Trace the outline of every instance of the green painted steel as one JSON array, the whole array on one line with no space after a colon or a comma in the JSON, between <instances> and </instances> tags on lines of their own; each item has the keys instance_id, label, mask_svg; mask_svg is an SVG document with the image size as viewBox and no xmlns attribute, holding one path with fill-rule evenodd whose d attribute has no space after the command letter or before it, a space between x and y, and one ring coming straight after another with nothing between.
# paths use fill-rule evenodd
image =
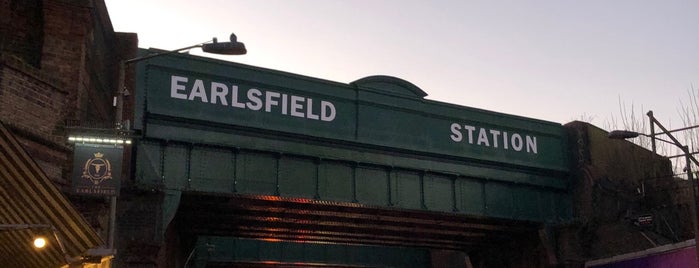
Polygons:
<instances>
[{"instance_id":1,"label":"green painted steel","mask_svg":"<svg viewBox=\"0 0 699 268\"><path fill-rule=\"evenodd\" d=\"M231 126L278 132L340 142L427 154L432 154L533 168L567 171L566 140L562 126L558 124L433 101L426 100L403 80L382 78L381 82L372 83L372 79L363 79L356 83L344 84L228 62L178 55L157 57L139 64L139 87L136 93L139 101L145 100L143 111L150 116L164 116L207 123L213 127L225 128ZM147 133L150 137L171 138L165 133ZM206 143L208 137L196 136L191 133L190 138ZM142 128L141 115L136 115L136 128ZM395 92L405 86L405 95ZM386 90L381 85L390 85Z\"/></svg>"},{"instance_id":2,"label":"green painted steel","mask_svg":"<svg viewBox=\"0 0 699 268\"><path fill-rule=\"evenodd\" d=\"M535 184L536 180L547 180L552 179L544 176L535 177L522 172L521 176L532 176L529 183L512 183L509 177L496 178L467 176L434 171L428 171L413 167L398 167L332 159L311 158L305 155L254 150L232 147L225 147L185 143L165 142L157 140L143 140L138 143L136 180L143 186L179 191L192 191L218 193L239 193L325 200L341 202L357 202L362 204L395 208L437 211L515 219L548 222L570 218L571 201L563 185L544 186ZM486 173L498 174L495 169ZM517 173L512 172L513 179Z\"/></svg>"},{"instance_id":3,"label":"green painted steel","mask_svg":"<svg viewBox=\"0 0 699 268\"><path fill-rule=\"evenodd\" d=\"M558 124L422 99L426 93L406 81L386 76L369 77L350 84L344 84L233 63L183 55L155 57L138 65L135 117L135 127L144 137L136 142L136 181L138 187L182 191L267 195L347 202L386 207L460 213L470 215L550 222L570 219L572 212L568 178L567 144L564 128Z\"/></svg>"},{"instance_id":4,"label":"green painted steel","mask_svg":"<svg viewBox=\"0 0 699 268\"><path fill-rule=\"evenodd\" d=\"M424 249L391 247L306 243L300 242L268 241L227 237L203 236L198 238L192 253L189 264L194 264L194 267L206 267L207 263L228 264L275 264L280 265L285 264L303 266L320 266L324 265L343 266L372 267L431 267L431 251Z\"/></svg>"}]
</instances>

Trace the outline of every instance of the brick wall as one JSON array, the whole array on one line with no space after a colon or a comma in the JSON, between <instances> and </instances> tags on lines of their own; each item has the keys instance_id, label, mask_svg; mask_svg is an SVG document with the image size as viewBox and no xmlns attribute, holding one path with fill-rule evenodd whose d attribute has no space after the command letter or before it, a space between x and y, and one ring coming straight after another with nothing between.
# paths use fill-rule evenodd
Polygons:
<instances>
[{"instance_id":1,"label":"brick wall","mask_svg":"<svg viewBox=\"0 0 699 268\"><path fill-rule=\"evenodd\" d=\"M59 83L44 75L33 67L12 58L0 58L0 117L11 126L25 130L49 140L56 140L56 129L62 122L65 112L64 104L68 96L68 92L61 87Z\"/></svg>"},{"instance_id":2,"label":"brick wall","mask_svg":"<svg viewBox=\"0 0 699 268\"><path fill-rule=\"evenodd\" d=\"M59 86L60 82L54 81L31 66L18 59L4 56L0 58L0 119L16 133L21 143L47 175L51 179L61 188L68 187L64 169L68 160L68 149L65 145L65 138L62 131L63 117L65 110L64 106L68 93Z\"/></svg>"},{"instance_id":3,"label":"brick wall","mask_svg":"<svg viewBox=\"0 0 699 268\"><path fill-rule=\"evenodd\" d=\"M137 40L134 34L117 36L113 29L103 0L0 0L0 120L10 128L26 150L53 182L69 196L73 203L97 231L105 238L108 209L103 199L68 195L72 164L72 148L67 142L67 136L74 126L108 128L113 128L114 109L111 104L117 85L119 60L135 55ZM67 121L75 124L67 125Z\"/></svg>"},{"instance_id":4,"label":"brick wall","mask_svg":"<svg viewBox=\"0 0 699 268\"><path fill-rule=\"evenodd\" d=\"M41 63L41 70L53 75L64 83L69 91L69 96L65 104L71 108L66 115L68 119L76 120L88 126L95 127L109 128L113 126L114 109L111 105L113 95L116 90L119 55L115 53L116 37L108 17L104 1L76 0L45 1L43 7L45 35Z\"/></svg>"},{"instance_id":5,"label":"brick wall","mask_svg":"<svg viewBox=\"0 0 699 268\"><path fill-rule=\"evenodd\" d=\"M6 44L23 44L36 40L35 50L0 49L0 120L23 133L26 147L39 147L31 145L31 141L56 151L51 153L36 148L33 157L40 158L45 155L65 154L41 165L54 181L63 184L69 171L70 165L61 162L69 161L70 150L66 150L66 122L77 122L78 126L106 128L113 128L114 109L111 104L118 78L118 62L122 57L116 47L120 43L111 25L104 2L100 0L74 0L28 1L0 0L0 16L0 27L0 48L7 48ZM27 58L41 59L39 64L33 64ZM135 47L137 43L127 42ZM15 20L14 16L24 18Z\"/></svg>"},{"instance_id":6,"label":"brick wall","mask_svg":"<svg viewBox=\"0 0 699 268\"><path fill-rule=\"evenodd\" d=\"M82 56L84 53L84 40L87 34L89 22L88 14L85 6L81 7L61 1L47 1L44 5L44 31L46 34L44 38L43 55L41 62L41 70L54 76L59 79L68 87L73 89L78 87L80 83L80 69L83 63Z\"/></svg>"},{"instance_id":7,"label":"brick wall","mask_svg":"<svg viewBox=\"0 0 699 268\"><path fill-rule=\"evenodd\" d=\"M573 122L566 125L570 135L571 149L572 185L575 220L559 228L557 234L559 260L566 267L583 267L584 261L604 258L647 249L655 246L683 241L692 238L692 220L688 216L689 199L678 199L687 191L682 181L674 176L669 160L650 151L627 141L609 139L606 132L592 125L581 122ZM638 216L651 215L655 224L641 227L637 222Z\"/></svg>"}]
</instances>

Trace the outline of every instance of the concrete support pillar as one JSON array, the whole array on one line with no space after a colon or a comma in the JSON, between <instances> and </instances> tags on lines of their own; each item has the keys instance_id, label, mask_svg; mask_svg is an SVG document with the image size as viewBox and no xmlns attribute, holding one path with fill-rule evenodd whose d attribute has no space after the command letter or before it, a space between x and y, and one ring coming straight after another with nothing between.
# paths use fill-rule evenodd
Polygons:
<instances>
[{"instance_id":1,"label":"concrete support pillar","mask_svg":"<svg viewBox=\"0 0 699 268\"><path fill-rule=\"evenodd\" d=\"M117 267L151 267L155 268L174 267L171 265L179 260L170 259L170 255L178 255L179 235L174 227L170 225L179 204L179 195L166 192L144 192L133 194L122 194L117 205L117 237L116 241L117 251L117 256L114 261Z\"/></svg>"}]
</instances>

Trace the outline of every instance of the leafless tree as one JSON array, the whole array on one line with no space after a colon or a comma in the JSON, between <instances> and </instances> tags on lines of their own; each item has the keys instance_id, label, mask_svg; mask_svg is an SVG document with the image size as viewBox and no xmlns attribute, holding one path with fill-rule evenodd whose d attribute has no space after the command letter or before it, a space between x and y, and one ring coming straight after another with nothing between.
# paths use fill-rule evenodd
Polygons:
<instances>
[{"instance_id":1,"label":"leafless tree","mask_svg":"<svg viewBox=\"0 0 699 268\"><path fill-rule=\"evenodd\" d=\"M628 130L646 134L650 134L650 120L647 116L647 110L642 106L639 108L632 103L628 104L624 102L619 97L619 117L612 116L605 124L605 128L610 130L619 129ZM692 86L688 93L688 97L679 101L678 115L681 122L680 128L685 128L699 125L699 91ZM685 163L684 158L680 157L684 153L676 146L663 141L656 140L656 153L670 157L672 161L674 173L679 175L684 173ZM686 145L688 145L691 152L697 151L699 143L699 129L695 128L685 130L671 133ZM650 150L652 146L651 138L644 136L639 136L638 138L632 139L630 141ZM663 122L663 126L671 130L676 128L672 126L672 122ZM660 139L669 140L664 134L657 135L660 130L656 128L656 137Z\"/></svg>"},{"instance_id":2,"label":"leafless tree","mask_svg":"<svg viewBox=\"0 0 699 268\"><path fill-rule=\"evenodd\" d=\"M682 125L691 129L684 131L683 139L685 144L689 146L691 152L697 151L697 146L699 143L699 138L697 134L699 130L696 128L690 128L695 126L699 125L699 92L692 85L687 94L687 98L683 99L680 99L680 107L678 108L678 112L682 121Z\"/></svg>"}]
</instances>

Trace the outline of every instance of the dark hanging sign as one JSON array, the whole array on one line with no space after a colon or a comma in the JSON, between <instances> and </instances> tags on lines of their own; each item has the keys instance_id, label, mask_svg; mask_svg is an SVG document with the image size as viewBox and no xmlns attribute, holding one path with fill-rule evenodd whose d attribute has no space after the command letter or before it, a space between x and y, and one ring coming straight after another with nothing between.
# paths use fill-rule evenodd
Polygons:
<instances>
[{"instance_id":1,"label":"dark hanging sign","mask_svg":"<svg viewBox=\"0 0 699 268\"><path fill-rule=\"evenodd\" d=\"M82 144L76 143L74 149L73 171L72 178L72 192L76 194L98 196L118 196L120 187L120 177L122 168L123 146L96 144Z\"/></svg>"}]
</instances>

